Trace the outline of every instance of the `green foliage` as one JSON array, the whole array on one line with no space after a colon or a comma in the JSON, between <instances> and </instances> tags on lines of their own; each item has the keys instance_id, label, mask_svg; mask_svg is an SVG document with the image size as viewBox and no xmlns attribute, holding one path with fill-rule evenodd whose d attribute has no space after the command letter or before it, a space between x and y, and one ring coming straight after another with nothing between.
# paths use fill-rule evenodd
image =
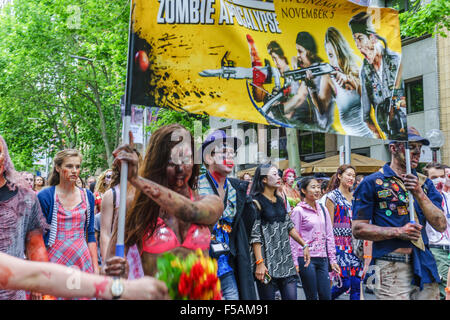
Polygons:
<instances>
[{"instance_id":1,"label":"green foliage","mask_svg":"<svg viewBox=\"0 0 450 320\"><path fill-rule=\"evenodd\" d=\"M177 123L186 127L194 135L194 127L196 122L202 126L202 134L209 129L209 117L205 115L200 115L183 112L176 111L169 109L160 109L157 116L158 116L156 121L152 122L148 128L148 130L152 133L162 126L170 124Z\"/></svg>"},{"instance_id":2,"label":"green foliage","mask_svg":"<svg viewBox=\"0 0 450 320\"><path fill-rule=\"evenodd\" d=\"M118 144L121 134L120 98L124 91L126 73L127 45L129 20L129 0L15 0L11 6L6 6L0 13L0 117L0 133L7 142L16 166L20 170L29 170L37 155L48 150L52 156L59 150L65 148L76 148L81 150L84 156L83 166L92 174L96 168L104 169L110 165L112 160L111 152ZM72 56L85 57L80 59Z\"/></svg>"},{"instance_id":3,"label":"green foliage","mask_svg":"<svg viewBox=\"0 0 450 320\"><path fill-rule=\"evenodd\" d=\"M438 34L446 38L446 31L450 30L450 22L449 18L450 14L450 1L446 0L431 0L431 2L427 4L421 4L419 0L415 0L412 4L412 9L399 14L401 30L401 35L405 37L418 37L427 34L431 34L434 36Z\"/></svg>"}]
</instances>

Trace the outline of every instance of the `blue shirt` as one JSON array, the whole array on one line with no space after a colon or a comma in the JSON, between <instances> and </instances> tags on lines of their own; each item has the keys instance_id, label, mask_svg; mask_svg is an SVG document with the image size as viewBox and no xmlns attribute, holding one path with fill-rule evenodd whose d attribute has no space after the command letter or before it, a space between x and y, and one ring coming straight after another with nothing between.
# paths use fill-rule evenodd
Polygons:
<instances>
[{"instance_id":1,"label":"blue shirt","mask_svg":"<svg viewBox=\"0 0 450 320\"><path fill-rule=\"evenodd\" d=\"M353 220L369 220L372 224L383 227L402 227L410 221L408 209L408 191L403 190L400 185L396 183L393 177L400 179L387 163L383 167L383 173L379 172L374 173L363 179L355 191L353 201ZM414 201L414 207L420 223L423 227L421 231L422 236L425 246L425 251L420 250L409 241L403 240L397 238L373 242L372 255L374 259L378 258L399 248L413 248L412 254L414 270L413 284L418 286L422 289L424 283L440 282L440 279L434 257L428 247L428 239L425 228L426 220L422 210L416 201ZM435 206L441 209L442 198L440 194L434 186L431 180L427 178L422 188L425 193ZM416 170L412 170L412 173L417 176Z\"/></svg>"},{"instance_id":2,"label":"blue shirt","mask_svg":"<svg viewBox=\"0 0 450 320\"><path fill-rule=\"evenodd\" d=\"M227 179L223 188L227 190L226 206L222 215L219 220L215 225L212 231L212 239L230 245L230 234L232 230L233 221L236 214L237 198L236 191ZM198 192L200 196L211 195L216 194L215 190L209 181L206 175L208 175L215 184L215 181L212 176L207 173L200 176L198 183ZM218 265L218 277L233 271L232 267L230 265L228 255L222 255L217 259Z\"/></svg>"}]
</instances>

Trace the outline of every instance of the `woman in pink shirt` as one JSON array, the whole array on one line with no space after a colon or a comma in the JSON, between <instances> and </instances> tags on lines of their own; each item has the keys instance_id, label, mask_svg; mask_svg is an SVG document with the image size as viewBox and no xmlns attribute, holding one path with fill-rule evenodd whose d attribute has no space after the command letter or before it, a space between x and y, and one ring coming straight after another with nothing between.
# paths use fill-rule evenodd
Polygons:
<instances>
[{"instance_id":1,"label":"woman in pink shirt","mask_svg":"<svg viewBox=\"0 0 450 320\"><path fill-rule=\"evenodd\" d=\"M291 239L291 245L294 262L298 268L304 291L307 300L331 300L330 282L328 266L331 265L332 271L339 273L340 269L336 262L335 244L331 222L327 209L320 205L318 201L321 194L320 183L312 177L305 177L300 184L301 194L304 200L295 207L292 213L291 218L300 236L308 243L311 260L310 264L306 268L301 246Z\"/></svg>"}]
</instances>

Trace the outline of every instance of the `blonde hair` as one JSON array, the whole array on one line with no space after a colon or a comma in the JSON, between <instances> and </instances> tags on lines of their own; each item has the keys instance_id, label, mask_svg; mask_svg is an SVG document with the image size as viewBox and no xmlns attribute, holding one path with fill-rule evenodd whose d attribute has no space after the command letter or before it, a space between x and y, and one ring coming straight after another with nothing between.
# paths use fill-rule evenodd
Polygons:
<instances>
[{"instance_id":1,"label":"blonde hair","mask_svg":"<svg viewBox=\"0 0 450 320\"><path fill-rule=\"evenodd\" d=\"M60 182L60 176L56 169L58 167L60 168L66 158L73 157L79 157L81 161L82 160L82 156L80 152L78 150L74 149L65 149L63 150L58 152L55 156L53 160L53 166L52 171L49 178L48 185L51 186L55 186L59 184Z\"/></svg>"},{"instance_id":2,"label":"blonde hair","mask_svg":"<svg viewBox=\"0 0 450 320\"><path fill-rule=\"evenodd\" d=\"M334 49L336 53L339 66L344 74L351 75L357 78L359 78L358 58L352 51L348 43L342 35L337 29L333 27L329 27L326 32L325 37L325 44L329 43Z\"/></svg>"},{"instance_id":3,"label":"blonde hair","mask_svg":"<svg viewBox=\"0 0 450 320\"><path fill-rule=\"evenodd\" d=\"M104 194L109 188L109 184L107 185L105 181L106 175L107 173L111 171L112 173L112 169L108 169L101 173L97 180L95 188L95 192L97 192L101 194Z\"/></svg>"}]
</instances>

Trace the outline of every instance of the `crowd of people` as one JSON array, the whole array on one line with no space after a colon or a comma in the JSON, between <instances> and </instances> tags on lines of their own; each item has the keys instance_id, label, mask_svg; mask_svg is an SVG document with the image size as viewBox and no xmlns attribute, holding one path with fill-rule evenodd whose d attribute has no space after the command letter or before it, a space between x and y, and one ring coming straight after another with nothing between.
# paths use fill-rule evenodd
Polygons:
<instances>
[{"instance_id":1,"label":"crowd of people","mask_svg":"<svg viewBox=\"0 0 450 320\"><path fill-rule=\"evenodd\" d=\"M348 295L350 300L360 300L364 297L363 283L367 282L366 290L373 291L377 299L449 299L450 233L450 212L448 206L450 187L450 167L436 163L428 163L419 174L418 169L421 147L430 143L413 128L409 128L408 134L412 173L407 175L404 142L389 142L391 161L373 174L362 176L351 164L341 165L332 177L321 175L298 177L294 169L280 170L271 163L259 164L253 175L246 173L239 179L232 177L236 152L242 142L236 137L228 137L224 131L216 130L202 142L203 165L193 163L194 139L188 130L179 124L161 127L152 134L144 158L131 144L118 147L113 153L115 159L113 165L96 177L81 178L82 156L78 150L68 149L60 151L55 155L48 180L30 173L15 171L5 141L0 138L0 299L168 299L168 289L164 283L156 279L158 258L168 251L181 258L199 250L217 261L217 274L224 300L298 300L298 290L303 290L306 300L332 300ZM118 215L120 204L120 170L122 162L128 163L125 228L125 257L114 256L118 235ZM68 270L79 273L81 280L76 291L62 284ZM414 221L410 221L409 198L414 198ZM369 277L374 271L376 280L370 284Z\"/></svg>"}]
</instances>

